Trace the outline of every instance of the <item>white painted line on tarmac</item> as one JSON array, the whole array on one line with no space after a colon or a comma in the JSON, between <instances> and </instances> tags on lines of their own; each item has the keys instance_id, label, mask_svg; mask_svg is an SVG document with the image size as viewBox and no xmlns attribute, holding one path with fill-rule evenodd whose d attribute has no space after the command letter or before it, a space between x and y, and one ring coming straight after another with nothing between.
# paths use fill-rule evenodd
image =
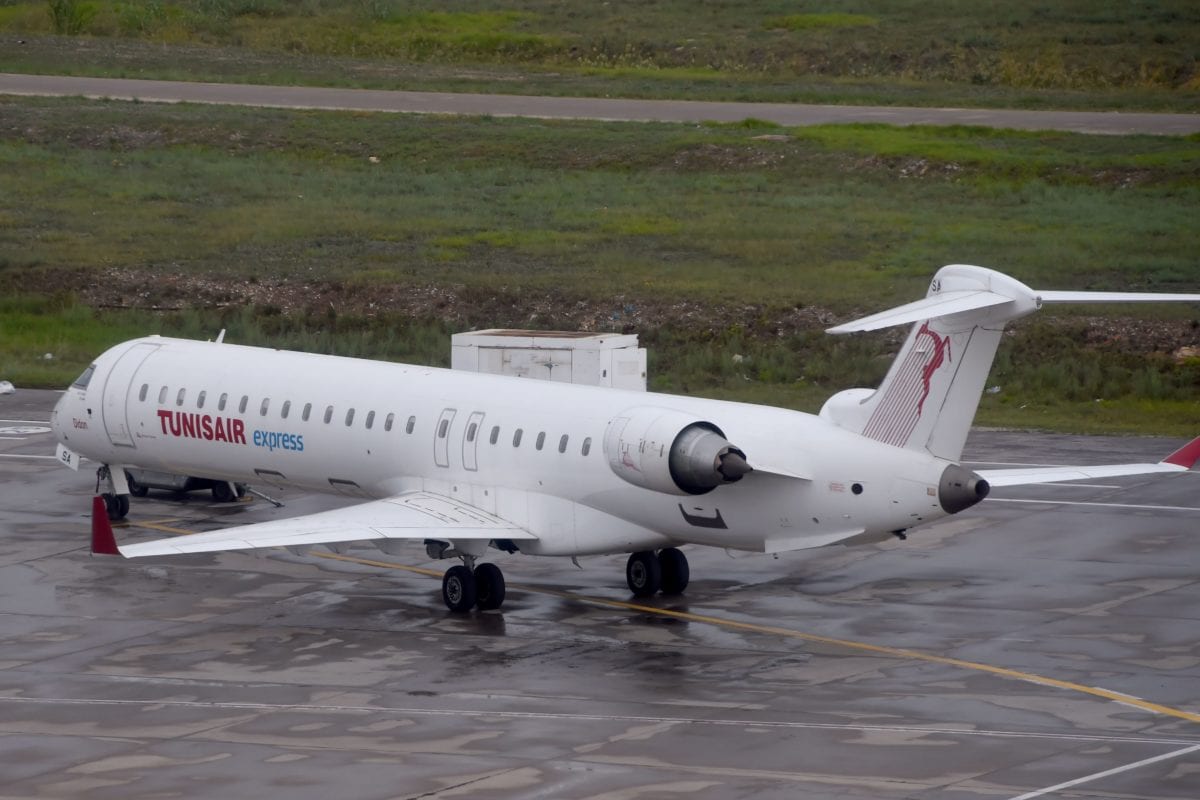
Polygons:
<instances>
[{"instance_id":1,"label":"white painted line on tarmac","mask_svg":"<svg viewBox=\"0 0 1200 800\"><path fill-rule=\"evenodd\" d=\"M1129 504L1083 501L1025 499L1004 498L988 498L986 502L995 503L1019 503L1053 505L1084 506L1143 510L1180 511L1189 512L1200 512L1200 507L1192 507L1157 505Z\"/></svg>"},{"instance_id":2,"label":"white painted line on tarmac","mask_svg":"<svg viewBox=\"0 0 1200 800\"><path fill-rule=\"evenodd\" d=\"M0 458L14 458L39 459L58 460L56 456L52 455L17 454L0 454Z\"/></svg>"},{"instance_id":3,"label":"white painted line on tarmac","mask_svg":"<svg viewBox=\"0 0 1200 800\"><path fill-rule=\"evenodd\" d=\"M0 440L13 441L23 441L26 437L18 437L4 436L0 436Z\"/></svg>"},{"instance_id":4,"label":"white painted line on tarmac","mask_svg":"<svg viewBox=\"0 0 1200 800\"><path fill-rule=\"evenodd\" d=\"M1174 758L1200 750L1200 744L1152 757L1128 764L1027 793L1011 798L1011 800L1030 800L1061 790L1131 770L1154 763Z\"/></svg>"},{"instance_id":5,"label":"white painted line on tarmac","mask_svg":"<svg viewBox=\"0 0 1200 800\"><path fill-rule=\"evenodd\" d=\"M1085 488L1108 489L1124 489L1128 487L1118 485L1104 484L1078 483L1072 482L1068 483L1062 482L1054 483L1032 484L1026 484L1021 488L1028 488L1035 486L1050 488Z\"/></svg>"},{"instance_id":6,"label":"white painted line on tarmac","mask_svg":"<svg viewBox=\"0 0 1200 800\"><path fill-rule=\"evenodd\" d=\"M49 419L34 420L24 419L14 419L0 418L0 423L14 423L23 424L46 425L51 424Z\"/></svg>"}]
</instances>

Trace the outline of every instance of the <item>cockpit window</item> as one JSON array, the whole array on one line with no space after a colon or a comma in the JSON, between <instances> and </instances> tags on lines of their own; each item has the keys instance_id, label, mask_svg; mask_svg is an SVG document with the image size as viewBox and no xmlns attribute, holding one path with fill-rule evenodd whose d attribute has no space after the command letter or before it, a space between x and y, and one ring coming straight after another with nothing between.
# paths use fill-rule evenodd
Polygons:
<instances>
[{"instance_id":1,"label":"cockpit window","mask_svg":"<svg viewBox=\"0 0 1200 800\"><path fill-rule=\"evenodd\" d=\"M96 369L95 365L91 365L80 375L72 385L73 388L85 389L88 385Z\"/></svg>"}]
</instances>

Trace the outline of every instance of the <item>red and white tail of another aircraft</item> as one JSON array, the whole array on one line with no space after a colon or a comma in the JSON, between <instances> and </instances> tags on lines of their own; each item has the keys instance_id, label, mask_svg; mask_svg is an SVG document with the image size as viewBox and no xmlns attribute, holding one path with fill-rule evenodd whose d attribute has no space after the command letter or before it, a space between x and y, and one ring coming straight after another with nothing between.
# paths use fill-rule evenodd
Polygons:
<instances>
[{"instance_id":1,"label":"red and white tail of another aircraft","mask_svg":"<svg viewBox=\"0 0 1200 800\"><path fill-rule=\"evenodd\" d=\"M97 502L92 549L132 557L271 547L303 548L364 540L390 553L409 539L423 540L432 555L462 560L443 577L443 598L452 611L499 607L504 598L504 577L494 564L480 562L489 548L547 557L629 552L626 579L635 596L683 592L690 572L680 545L691 544L768 553L880 538L963 510L985 499L990 487L1149 473L1186 473L1200 458L1200 438L1156 463L1067 468L970 471L958 462L1005 324L1050 303L1200 301L1200 295L1036 291L1007 276L978 266L952 265L938 271L924 299L830 329L839 334L911 323L910 335L878 389L851 389L832 396L818 416L766 406L548 382L408 365L149 336L106 350L66 392L53 413L61 460L77 468L80 455L99 463L109 489ZM117 547L108 520L128 510L126 467L354 496L363 502L335 511Z\"/></svg>"}]
</instances>

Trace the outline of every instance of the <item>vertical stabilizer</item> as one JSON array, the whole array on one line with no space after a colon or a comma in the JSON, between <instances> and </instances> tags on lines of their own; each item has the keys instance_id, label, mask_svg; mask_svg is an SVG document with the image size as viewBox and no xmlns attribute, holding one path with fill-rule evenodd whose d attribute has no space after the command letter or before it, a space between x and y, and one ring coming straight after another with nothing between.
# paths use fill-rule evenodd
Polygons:
<instances>
[{"instance_id":1,"label":"vertical stabilizer","mask_svg":"<svg viewBox=\"0 0 1200 800\"><path fill-rule=\"evenodd\" d=\"M821 416L844 428L897 447L925 450L940 458L959 460L1006 323L1038 310L1044 302L1144 302L1175 301L1200 302L1200 295L1079 292L1038 292L1002 273L976 266L952 265L941 268L932 280L926 298L829 329L830 333L848 333L913 323L913 328L878 390L851 389L832 396L822 409Z\"/></svg>"}]
</instances>

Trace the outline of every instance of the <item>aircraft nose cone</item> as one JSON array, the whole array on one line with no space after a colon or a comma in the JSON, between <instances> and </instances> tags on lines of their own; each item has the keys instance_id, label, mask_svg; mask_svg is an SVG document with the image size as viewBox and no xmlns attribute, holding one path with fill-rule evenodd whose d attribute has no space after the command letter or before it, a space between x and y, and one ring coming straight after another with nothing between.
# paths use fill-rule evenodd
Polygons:
<instances>
[{"instance_id":1,"label":"aircraft nose cone","mask_svg":"<svg viewBox=\"0 0 1200 800\"><path fill-rule=\"evenodd\" d=\"M53 407L50 418L50 427L56 439L61 442L63 440L61 424L62 414L62 407L65 401L66 395L64 394Z\"/></svg>"}]
</instances>

